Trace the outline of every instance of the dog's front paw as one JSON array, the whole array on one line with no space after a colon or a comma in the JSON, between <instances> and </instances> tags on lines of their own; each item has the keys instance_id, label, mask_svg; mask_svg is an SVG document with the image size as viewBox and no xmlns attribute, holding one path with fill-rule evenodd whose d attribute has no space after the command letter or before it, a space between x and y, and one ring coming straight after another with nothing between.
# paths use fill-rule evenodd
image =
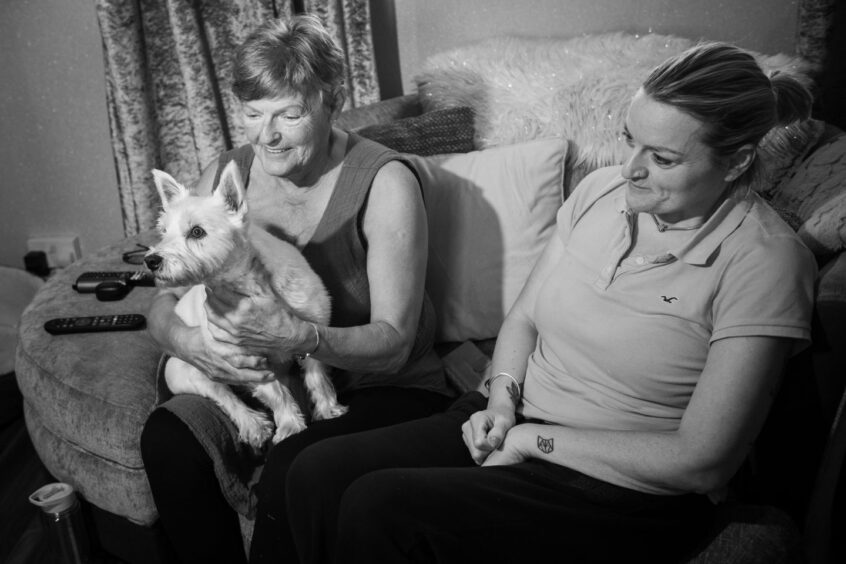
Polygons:
<instances>
[{"instance_id":1,"label":"dog's front paw","mask_svg":"<svg viewBox=\"0 0 846 564\"><path fill-rule=\"evenodd\" d=\"M323 420L336 418L347 413L348 407L335 402L326 402L321 405L316 405L314 410L313 417L316 420Z\"/></svg>"},{"instance_id":2,"label":"dog's front paw","mask_svg":"<svg viewBox=\"0 0 846 564\"><path fill-rule=\"evenodd\" d=\"M273 433L273 422L263 413L251 409L241 412L235 422L239 432L239 439L257 449L261 449Z\"/></svg>"},{"instance_id":3,"label":"dog's front paw","mask_svg":"<svg viewBox=\"0 0 846 564\"><path fill-rule=\"evenodd\" d=\"M277 418L276 426L276 430L272 440L273 444L277 444L286 438L302 431L306 428L306 424L303 415L298 412L296 413L289 414L281 418Z\"/></svg>"}]
</instances>

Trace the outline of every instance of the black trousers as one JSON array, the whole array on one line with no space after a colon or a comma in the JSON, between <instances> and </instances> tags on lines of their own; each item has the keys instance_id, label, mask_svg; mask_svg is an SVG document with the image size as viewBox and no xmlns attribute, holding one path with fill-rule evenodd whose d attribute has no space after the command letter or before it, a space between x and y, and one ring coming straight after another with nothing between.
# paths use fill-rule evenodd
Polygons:
<instances>
[{"instance_id":1,"label":"black trousers","mask_svg":"<svg viewBox=\"0 0 846 564\"><path fill-rule=\"evenodd\" d=\"M697 495L663 496L646 494L602 482L561 466L535 460L502 467L476 467L463 444L460 427L471 413L484 407L485 399L478 393L464 395L446 412L411 422L323 441L304 450L292 465L286 482L290 523L302 562L373 563L377 562L502 563L530 561L535 558L560 562L669 562L680 558L709 530L714 509L706 497Z\"/></svg>"},{"instance_id":2,"label":"black trousers","mask_svg":"<svg viewBox=\"0 0 846 564\"><path fill-rule=\"evenodd\" d=\"M234 564L246 562L237 514L228 505L221 492L210 458L186 425L167 409L157 409L149 417L141 436L142 457L163 528L181 562L189 563L221 563ZM288 519L286 484L289 469L303 449L327 438L370 429L427 416L444 409L450 401L444 396L422 390L384 387L359 390L339 395L340 402L349 407L348 413L336 419L312 422L306 430L290 437L273 447L268 455L257 489L258 504L250 556L250 562L296 562L298 558L292 540Z\"/></svg>"}]
</instances>

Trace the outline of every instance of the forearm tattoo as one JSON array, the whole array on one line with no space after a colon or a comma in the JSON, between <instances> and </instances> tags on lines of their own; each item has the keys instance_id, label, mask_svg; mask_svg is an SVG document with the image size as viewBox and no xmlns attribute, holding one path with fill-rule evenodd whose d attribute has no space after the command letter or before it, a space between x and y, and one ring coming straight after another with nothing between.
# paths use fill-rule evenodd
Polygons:
<instances>
[{"instance_id":1,"label":"forearm tattoo","mask_svg":"<svg viewBox=\"0 0 846 564\"><path fill-rule=\"evenodd\" d=\"M539 435L537 437L537 446L540 451L545 454L549 454L553 452L554 448L554 438L544 438Z\"/></svg>"},{"instance_id":2,"label":"forearm tattoo","mask_svg":"<svg viewBox=\"0 0 846 564\"><path fill-rule=\"evenodd\" d=\"M508 387L509 395L511 399L515 406L519 404L521 394L519 386L515 382L511 382Z\"/></svg>"}]
</instances>

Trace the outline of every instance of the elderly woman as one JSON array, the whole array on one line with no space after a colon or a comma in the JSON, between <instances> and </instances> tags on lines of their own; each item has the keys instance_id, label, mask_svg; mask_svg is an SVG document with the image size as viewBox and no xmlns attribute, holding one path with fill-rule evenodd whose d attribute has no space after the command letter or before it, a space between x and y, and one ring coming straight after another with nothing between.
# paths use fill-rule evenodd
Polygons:
<instances>
[{"instance_id":1,"label":"elderly woman","mask_svg":"<svg viewBox=\"0 0 846 564\"><path fill-rule=\"evenodd\" d=\"M807 91L786 74L767 78L751 55L726 44L702 44L654 69L630 103L623 134L632 150L626 164L596 171L583 181L559 211L557 229L501 328L493 357L488 399L476 391L464 396L442 414L315 445L303 451L291 469L288 482L291 510L308 516L292 524L303 562L524 562L555 555L555 562L657 562L681 558L707 531L713 507L708 494L718 494L739 467L765 420L786 359L809 342L815 265L813 257L789 227L750 188L756 177L756 145L773 126L807 116L811 100Z\"/></svg>"},{"instance_id":2,"label":"elderly woman","mask_svg":"<svg viewBox=\"0 0 846 564\"><path fill-rule=\"evenodd\" d=\"M428 234L420 186L413 168L395 152L332 126L345 101L342 85L343 55L315 17L303 16L268 24L251 34L235 54L233 86L249 145L223 154L204 171L195 189L201 194L210 193L227 162L236 161L244 179L251 224L298 246L331 293L332 315L329 326L315 326L269 304L237 296L210 295L207 306L215 343L206 342L200 330L184 325L174 313L177 296L164 290L156 297L149 314L150 333L166 353L181 358L222 382L259 382L269 377L262 351L280 348L312 356L332 366L340 402L350 409L338 418L311 422L306 430L275 445L267 455L256 490L258 499L250 560L295 562L286 513L286 473L303 448L325 438L431 415L447 406L447 391L440 362L431 350L434 312L424 292ZM163 527L182 562L245 562L237 514L230 505L248 513L252 508L248 479L255 464L245 446L238 443L235 428L207 399L177 395L152 412L142 434L142 455Z\"/></svg>"}]
</instances>

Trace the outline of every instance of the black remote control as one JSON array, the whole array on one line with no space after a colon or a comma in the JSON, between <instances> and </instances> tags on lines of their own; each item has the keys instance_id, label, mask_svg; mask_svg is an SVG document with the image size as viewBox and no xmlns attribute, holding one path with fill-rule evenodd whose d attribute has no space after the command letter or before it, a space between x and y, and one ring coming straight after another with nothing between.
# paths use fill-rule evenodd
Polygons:
<instances>
[{"instance_id":1,"label":"black remote control","mask_svg":"<svg viewBox=\"0 0 846 564\"><path fill-rule=\"evenodd\" d=\"M110 315L58 318L47 321L44 325L45 330L53 335L75 333L92 332L138 330L146 327L146 318L140 314L117 314Z\"/></svg>"},{"instance_id":2,"label":"black remote control","mask_svg":"<svg viewBox=\"0 0 846 564\"><path fill-rule=\"evenodd\" d=\"M77 292L84 293L94 293L98 285L104 282L123 282L132 286L155 286L155 280L151 272L140 270L138 271L85 272L79 276L72 286Z\"/></svg>"}]
</instances>

